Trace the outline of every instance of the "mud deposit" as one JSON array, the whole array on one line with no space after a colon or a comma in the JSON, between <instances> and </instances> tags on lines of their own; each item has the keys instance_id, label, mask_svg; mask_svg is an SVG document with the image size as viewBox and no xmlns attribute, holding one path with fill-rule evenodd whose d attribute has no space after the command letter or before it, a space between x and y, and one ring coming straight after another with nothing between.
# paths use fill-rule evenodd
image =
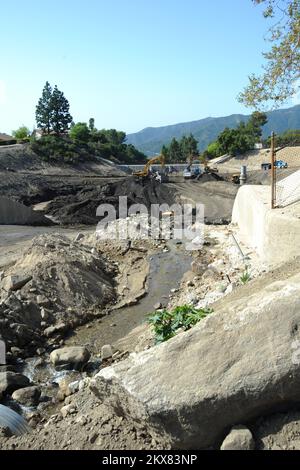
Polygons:
<instances>
[{"instance_id":1,"label":"mud deposit","mask_svg":"<svg viewBox=\"0 0 300 470\"><path fill-rule=\"evenodd\" d=\"M162 185L153 180L144 181L138 180L132 176L118 181L100 185L89 185L76 193L69 196L56 197L47 207L46 213L54 217L62 223L71 225L78 224L84 224L88 225L95 224L100 220L96 215L98 206L102 204L111 204L116 210L117 217L119 217L119 196L127 196L128 208L134 204L142 204L149 208L153 204L160 204L164 203L171 204L174 202L174 191L164 185Z\"/></svg>"}]
</instances>

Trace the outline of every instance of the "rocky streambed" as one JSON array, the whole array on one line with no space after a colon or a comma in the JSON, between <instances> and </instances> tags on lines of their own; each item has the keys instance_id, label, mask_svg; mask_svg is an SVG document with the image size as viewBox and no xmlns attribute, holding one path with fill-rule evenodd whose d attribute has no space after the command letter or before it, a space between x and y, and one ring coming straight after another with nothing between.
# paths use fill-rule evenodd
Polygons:
<instances>
[{"instance_id":1,"label":"rocky streambed","mask_svg":"<svg viewBox=\"0 0 300 470\"><path fill-rule=\"evenodd\" d=\"M162 347L154 347L153 333L145 321L146 315L156 309L186 304L198 307L214 306L216 302L243 288L242 278L246 268L251 280L260 275L263 269L252 253L242 247L246 258L241 258L232 238L233 226L206 227L205 243L201 250L186 252L184 243L170 240L96 241L93 234L79 234L70 238L53 235L40 236L31 244L18 262L7 268L4 274L2 295L3 319L12 318L19 335L12 334L7 321L0 322L2 335L7 339L9 365L2 367L0 374L0 389L3 403L23 414L28 420L33 430L31 434L18 438L5 438L0 443L4 448L64 448L68 449L109 448L169 448L175 444L170 441L170 431L159 427L128 397L121 372L121 388L115 389L106 377L110 370L128 370L128 375L139 373L131 370L132 361L141 354L152 358L154 370L159 365L155 359ZM170 341L170 350L162 362L166 363L173 358L172 345L183 342L183 350L179 353L174 351L176 361L188 353L190 334L180 333L174 341ZM143 379L147 390L156 375L151 368L150 382ZM35 318L36 324L27 325L23 323L25 318ZM29 336L30 341L19 343L23 332ZM174 363L166 376L171 377L176 368ZM190 370L193 365L191 357L185 365ZM238 435L247 434L247 430L238 429ZM193 372L194 382L198 376ZM97 296L97 304L92 296Z\"/></svg>"},{"instance_id":2,"label":"rocky streambed","mask_svg":"<svg viewBox=\"0 0 300 470\"><path fill-rule=\"evenodd\" d=\"M117 342L138 325L145 324L146 315L152 312L158 299L166 305L170 291L177 286L191 262L190 256L176 242L137 243L112 243L108 241L97 244L93 235L80 234L71 240L61 234L41 235L34 239L19 261L3 273L0 328L2 338L6 341L8 365L0 367L0 390L2 394L2 402L26 417L32 426L44 420L61 408L61 402L85 385L85 380L91 377L101 368L128 355L128 351L116 346ZM64 361L55 361L51 352L57 350L66 356Z\"/></svg>"}]
</instances>

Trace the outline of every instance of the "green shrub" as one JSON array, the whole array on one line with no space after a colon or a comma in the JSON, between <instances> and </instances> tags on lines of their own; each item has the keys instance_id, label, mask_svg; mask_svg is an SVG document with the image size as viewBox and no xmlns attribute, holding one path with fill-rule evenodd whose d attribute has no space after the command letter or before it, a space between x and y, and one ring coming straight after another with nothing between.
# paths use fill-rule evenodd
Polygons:
<instances>
[{"instance_id":1,"label":"green shrub","mask_svg":"<svg viewBox=\"0 0 300 470\"><path fill-rule=\"evenodd\" d=\"M250 281L251 280L251 276L249 272L247 266L241 277L240 278L241 283L244 285Z\"/></svg>"},{"instance_id":2,"label":"green shrub","mask_svg":"<svg viewBox=\"0 0 300 470\"><path fill-rule=\"evenodd\" d=\"M22 126L20 127L12 133L13 137L19 141L22 141L28 139L30 136L30 132L29 128L25 126Z\"/></svg>"},{"instance_id":3,"label":"green shrub","mask_svg":"<svg viewBox=\"0 0 300 470\"><path fill-rule=\"evenodd\" d=\"M87 159L92 159L88 152L86 152L85 146L78 145L73 142L69 139L64 137L59 137L51 135L46 135L41 138L37 140L31 140L31 149L42 159L46 161L50 161L63 162L73 164L79 161Z\"/></svg>"},{"instance_id":4,"label":"green shrub","mask_svg":"<svg viewBox=\"0 0 300 470\"><path fill-rule=\"evenodd\" d=\"M208 308L202 309L197 309L192 306L184 305L175 308L170 312L164 309L151 314L148 318L148 322L153 328L156 344L166 341L174 336L175 336L177 330L181 328L185 331L189 329L209 314L213 312L213 310Z\"/></svg>"}]
</instances>

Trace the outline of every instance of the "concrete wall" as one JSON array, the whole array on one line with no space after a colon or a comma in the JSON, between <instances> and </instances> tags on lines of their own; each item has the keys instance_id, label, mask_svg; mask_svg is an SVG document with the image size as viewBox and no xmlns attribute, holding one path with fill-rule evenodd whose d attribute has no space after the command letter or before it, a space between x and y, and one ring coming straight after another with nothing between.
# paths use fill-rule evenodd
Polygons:
<instances>
[{"instance_id":1,"label":"concrete wall","mask_svg":"<svg viewBox=\"0 0 300 470\"><path fill-rule=\"evenodd\" d=\"M245 243L254 248L261 257L263 262L273 265L279 264L300 255L300 201L284 209L275 209L271 210L270 206L271 194L270 186L250 186L246 185L240 188L236 197L233 209L232 218L232 223L238 224L240 231L241 238Z\"/></svg>"},{"instance_id":2,"label":"concrete wall","mask_svg":"<svg viewBox=\"0 0 300 470\"><path fill-rule=\"evenodd\" d=\"M39 225L43 226L48 225L53 225L53 222L48 219L43 215L33 211L30 207L25 206L17 202L4 197L0 197L0 225Z\"/></svg>"}]
</instances>

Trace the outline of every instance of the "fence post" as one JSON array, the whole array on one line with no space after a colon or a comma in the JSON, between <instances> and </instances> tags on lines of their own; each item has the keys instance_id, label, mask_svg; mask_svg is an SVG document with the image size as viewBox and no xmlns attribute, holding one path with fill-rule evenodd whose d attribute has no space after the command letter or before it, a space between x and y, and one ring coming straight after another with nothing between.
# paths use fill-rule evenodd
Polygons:
<instances>
[{"instance_id":1,"label":"fence post","mask_svg":"<svg viewBox=\"0 0 300 470\"><path fill-rule=\"evenodd\" d=\"M275 169L276 171L275 164L275 134L276 133L272 132L271 137L271 209L275 209L276 193L276 176Z\"/></svg>"}]
</instances>

